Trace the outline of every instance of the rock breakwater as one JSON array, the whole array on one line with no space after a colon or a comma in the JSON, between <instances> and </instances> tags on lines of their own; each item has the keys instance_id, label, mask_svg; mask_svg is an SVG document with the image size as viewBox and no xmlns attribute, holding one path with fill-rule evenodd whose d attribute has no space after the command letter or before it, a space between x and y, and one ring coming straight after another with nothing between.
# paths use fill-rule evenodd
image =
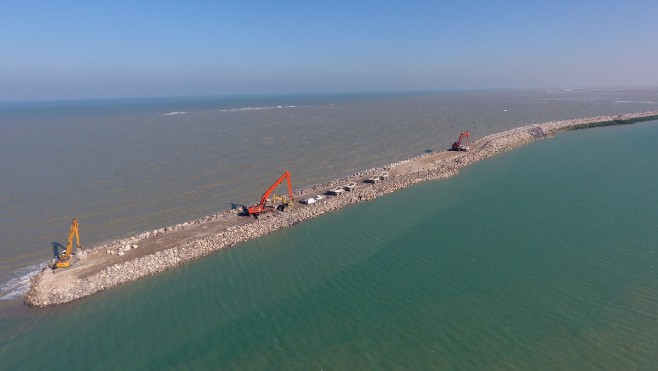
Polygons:
<instances>
[{"instance_id":1,"label":"rock breakwater","mask_svg":"<svg viewBox=\"0 0 658 371\"><path fill-rule=\"evenodd\" d=\"M457 174L460 168L534 141L551 137L559 132L597 126L616 125L658 119L658 111L611 117L607 116L559 121L529 125L484 137L473 144L470 152L445 152L424 154L407 160L367 170L321 184L309 186L294 193L298 196L321 192L331 187L353 181L360 185L352 191L336 196L329 196L311 205L289 208L283 213L277 213L267 218L232 224L218 232L180 241L176 240L162 249L153 253L128 259L109 265L80 264L80 268L73 267L69 270L56 274L48 268L31 278L31 286L25 297L25 302L32 306L46 306L67 303L107 289L176 267L186 262L322 215L353 204L374 199L420 182L447 178ZM129 256L140 249L141 242L179 232L201 228L208 223L231 219L243 220L236 210L228 210L173 226L141 233L137 235L103 244L78 255L79 261L83 263L92 255ZM374 184L364 184L363 180L381 173L389 170L390 177Z\"/></svg>"}]
</instances>

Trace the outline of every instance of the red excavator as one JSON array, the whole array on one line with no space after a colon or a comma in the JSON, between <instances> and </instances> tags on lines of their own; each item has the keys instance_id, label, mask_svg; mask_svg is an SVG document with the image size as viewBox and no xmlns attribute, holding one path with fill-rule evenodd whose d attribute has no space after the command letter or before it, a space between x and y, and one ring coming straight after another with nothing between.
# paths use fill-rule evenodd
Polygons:
<instances>
[{"instance_id":1,"label":"red excavator","mask_svg":"<svg viewBox=\"0 0 658 371\"><path fill-rule=\"evenodd\" d=\"M252 215L256 218L258 218L260 214L277 210L282 211L288 206L294 204L294 196L292 191L291 178L290 173L287 169L283 174L275 183L271 185L268 189L262 196L259 204L244 208L246 213L251 216ZM270 206L265 206L271 193L275 190L278 185L282 183L284 179L287 180L288 192L289 192L287 202L277 206L278 207Z\"/></svg>"},{"instance_id":2,"label":"red excavator","mask_svg":"<svg viewBox=\"0 0 658 371\"><path fill-rule=\"evenodd\" d=\"M468 151L469 148L468 143L469 135L469 131L464 131L466 132L461 133L458 139L458 141L453 143L451 149L453 151ZM465 143L463 145L462 142L463 139L465 139Z\"/></svg>"}]
</instances>

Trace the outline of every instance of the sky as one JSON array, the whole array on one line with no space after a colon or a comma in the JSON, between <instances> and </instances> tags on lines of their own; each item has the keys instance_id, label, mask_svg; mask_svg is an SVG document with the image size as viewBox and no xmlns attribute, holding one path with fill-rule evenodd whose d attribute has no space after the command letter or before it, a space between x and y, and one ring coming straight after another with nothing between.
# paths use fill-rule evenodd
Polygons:
<instances>
[{"instance_id":1,"label":"sky","mask_svg":"<svg viewBox=\"0 0 658 371\"><path fill-rule=\"evenodd\" d=\"M0 0L0 101L250 94L411 91L466 89L629 87L658 87L658 0L452 1L389 1L385 0L281 1L152 1L96 0L22 1Z\"/></svg>"}]
</instances>

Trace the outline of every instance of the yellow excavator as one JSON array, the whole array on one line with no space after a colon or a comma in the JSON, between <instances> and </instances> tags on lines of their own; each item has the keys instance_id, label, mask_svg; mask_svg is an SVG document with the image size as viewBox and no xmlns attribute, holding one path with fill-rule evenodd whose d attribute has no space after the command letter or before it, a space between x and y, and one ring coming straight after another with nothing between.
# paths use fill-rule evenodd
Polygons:
<instances>
[{"instance_id":1,"label":"yellow excavator","mask_svg":"<svg viewBox=\"0 0 658 371\"><path fill-rule=\"evenodd\" d=\"M76 240L77 249L82 250L82 246L80 242L78 227L78 223L77 219L73 219L69 233L67 246L65 251L61 254L59 258L55 264L55 268L66 268L70 266L71 262L72 248L73 239L75 236Z\"/></svg>"},{"instance_id":2,"label":"yellow excavator","mask_svg":"<svg viewBox=\"0 0 658 371\"><path fill-rule=\"evenodd\" d=\"M294 202L291 202L288 197L284 195L280 196L278 196L274 194L272 194L272 203L278 206L275 207L279 210L283 210L287 207L294 206ZM279 203L278 205L276 204Z\"/></svg>"}]
</instances>

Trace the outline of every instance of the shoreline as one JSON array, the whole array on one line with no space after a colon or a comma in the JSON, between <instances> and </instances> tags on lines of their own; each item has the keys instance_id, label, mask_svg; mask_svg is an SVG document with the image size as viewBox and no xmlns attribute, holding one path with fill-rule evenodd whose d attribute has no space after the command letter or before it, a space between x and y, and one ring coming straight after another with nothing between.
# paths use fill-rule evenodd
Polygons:
<instances>
[{"instance_id":1,"label":"shoreline","mask_svg":"<svg viewBox=\"0 0 658 371\"><path fill-rule=\"evenodd\" d=\"M65 270L52 271L47 267L30 279L30 287L25 296L25 303L31 306L40 307L59 305L83 298L92 294L176 267L186 262L325 214L356 203L374 199L421 182L448 178L459 173L460 168L521 146L536 140L549 138L560 132L595 127L631 124L643 121L658 120L658 111L612 116L601 116L548 122L528 125L486 136L473 143L469 152L451 152L447 151L428 153L384 166L370 169L324 183L309 186L294 192L296 198L301 199L305 195L324 193L328 188L354 181L359 185L356 189L338 196L329 196L314 204L305 206L298 203L284 212L262 220L237 215L237 210L227 210L176 225L145 232L126 238L112 241L76 254L74 264ZM389 179L373 184L363 183L363 180L387 170L390 175Z\"/></svg>"}]
</instances>

